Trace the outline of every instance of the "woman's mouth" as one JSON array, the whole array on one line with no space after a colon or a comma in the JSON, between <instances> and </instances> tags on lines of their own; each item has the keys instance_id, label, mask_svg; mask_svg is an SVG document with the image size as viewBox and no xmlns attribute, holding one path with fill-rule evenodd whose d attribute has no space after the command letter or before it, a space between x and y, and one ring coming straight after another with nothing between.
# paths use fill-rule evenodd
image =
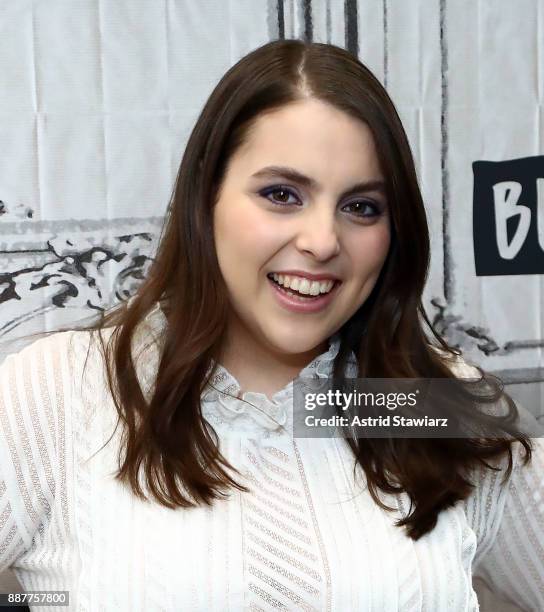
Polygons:
<instances>
[{"instance_id":1,"label":"woman's mouth","mask_svg":"<svg viewBox=\"0 0 544 612\"><path fill-rule=\"evenodd\" d=\"M329 291L324 293L320 293L314 296L300 293L299 291L281 286L278 282L273 279L272 275L268 275L268 279L280 304L286 309L297 312L316 312L325 308L332 300L336 294L341 281L336 280Z\"/></svg>"}]
</instances>

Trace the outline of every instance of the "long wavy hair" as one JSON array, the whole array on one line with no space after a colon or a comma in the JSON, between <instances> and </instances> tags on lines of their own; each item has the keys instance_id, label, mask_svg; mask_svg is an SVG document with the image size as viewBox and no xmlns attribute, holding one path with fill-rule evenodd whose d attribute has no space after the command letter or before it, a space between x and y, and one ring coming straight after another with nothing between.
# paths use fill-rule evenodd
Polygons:
<instances>
[{"instance_id":1,"label":"long wavy hair","mask_svg":"<svg viewBox=\"0 0 544 612\"><path fill-rule=\"evenodd\" d=\"M150 497L168 508L198 506L226 497L230 488L249 491L232 476L238 472L219 452L217 434L201 416L201 394L215 373L226 335L229 306L227 289L218 264L213 235L213 211L229 160L246 140L256 120L265 113L308 98L320 100L367 124L373 135L386 186L391 222L391 245L381 273L369 297L339 331L340 347L333 365L333 377L340 385L351 350L357 358L360 378L457 378L447 361L460 355L435 332L421 303L429 268L430 250L428 226L409 143L393 102L379 81L356 57L338 46L298 40L274 40L252 51L229 69L211 93L188 139L171 197L153 264L133 298L107 311L88 330L99 333L106 366L108 382L123 430L117 479L127 484L139 498L147 498L139 482L142 470ZM475 468L500 470L490 463L509 457L504 482L509 478L513 465L512 447L518 440L525 449L525 465L531 458L531 439L514 429L513 437L429 439L345 438L354 455L354 474L357 464L364 470L372 499L385 510L393 510L380 500L378 491L409 494L412 511L395 525L403 526L414 541L434 528L439 512L468 497L475 484L469 478ZM138 325L159 302L167 316L153 391L148 398L142 390L130 348ZM501 381L478 368L481 378L492 391L486 396L477 393L478 402L506 402L510 415L517 415L516 405L504 391ZM106 327L115 329L105 343L100 332Z\"/></svg>"}]
</instances>

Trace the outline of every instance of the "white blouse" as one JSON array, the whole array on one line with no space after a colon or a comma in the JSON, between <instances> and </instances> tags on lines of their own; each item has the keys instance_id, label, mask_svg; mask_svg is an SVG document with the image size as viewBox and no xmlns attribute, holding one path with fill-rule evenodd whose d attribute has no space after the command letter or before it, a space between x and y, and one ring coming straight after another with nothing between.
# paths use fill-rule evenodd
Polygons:
<instances>
[{"instance_id":1,"label":"white blouse","mask_svg":"<svg viewBox=\"0 0 544 612\"><path fill-rule=\"evenodd\" d=\"M222 365L202 397L202 414L218 433L221 453L243 475L233 477L251 489L250 494L232 490L229 497L211 507L172 510L137 498L113 477L118 464L121 424L108 444L100 450L115 428L117 413L107 388L99 347L93 342L83 376L89 341L89 332L58 332L8 356L0 368L0 571L11 567L25 590L68 590L69 607L33 607L37 610L230 612L251 611L471 611L480 609L471 579L479 575L493 590L527 610L544 611L544 444L535 438L534 459L528 468L520 465L521 454L516 451L514 475L505 489L499 485L504 472L482 471L472 497L441 513L435 528L415 543L394 522L410 511L407 495L381 496L396 511L387 513L373 502L365 486L364 472L359 468L353 479L354 456L343 438L295 438L291 435L293 382L269 399L264 394L245 392L242 401L222 394L238 395L241 386ZM136 366L146 394L151 390L164 318L158 304L146 319L137 348ZM301 376L328 377L338 348L338 337L331 338L328 350L301 371ZM471 367L459 361L460 372Z\"/></svg>"}]
</instances>

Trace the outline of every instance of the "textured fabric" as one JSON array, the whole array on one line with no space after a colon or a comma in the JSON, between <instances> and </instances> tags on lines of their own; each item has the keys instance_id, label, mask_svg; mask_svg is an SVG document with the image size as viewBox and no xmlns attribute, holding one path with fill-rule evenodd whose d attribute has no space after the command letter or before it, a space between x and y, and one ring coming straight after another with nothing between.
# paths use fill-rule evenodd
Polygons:
<instances>
[{"instance_id":1,"label":"textured fabric","mask_svg":"<svg viewBox=\"0 0 544 612\"><path fill-rule=\"evenodd\" d=\"M367 611L478 611L478 603L471 579L478 574L491 588L527 610L544 610L544 448L540 439L535 439L534 461L524 469L516 452L516 468L508 487L499 486L503 472L483 471L471 498L440 514L435 530L414 543L394 522L410 510L407 495L383 496L384 501L399 510L389 513L378 507L368 494L361 469L353 479L353 453L342 438L314 439L293 438L290 431L293 382L269 399L263 394L246 392L240 400L224 396L241 391L237 381L222 366L202 396L202 413L219 435L221 453L242 474L236 478L251 489L251 493L232 492L229 498L212 507L172 510L138 499L113 477L118 461L121 426L102 450L115 428L117 414L105 383L103 366L97 344L90 345L88 332L61 332L36 341L0 365L0 571L11 566L25 590L69 590L70 610L239 612L243 610ZM164 317L158 306L146 319L136 364L146 392L151 389ZM327 377L338 349L338 338L332 337L328 349L301 372L301 376Z\"/></svg>"}]
</instances>

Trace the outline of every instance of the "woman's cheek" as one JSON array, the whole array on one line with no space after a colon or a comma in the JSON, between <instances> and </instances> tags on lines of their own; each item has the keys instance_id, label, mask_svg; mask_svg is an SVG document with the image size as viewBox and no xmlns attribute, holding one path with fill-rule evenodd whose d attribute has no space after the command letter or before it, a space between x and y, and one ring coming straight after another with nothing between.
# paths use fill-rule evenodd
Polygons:
<instances>
[{"instance_id":1,"label":"woman's cheek","mask_svg":"<svg viewBox=\"0 0 544 612\"><path fill-rule=\"evenodd\" d=\"M286 241L284 237L287 235L286 228L276 224L268 218L264 218L261 216L255 216L246 223L244 223L243 228L240 233L243 245L250 251L270 256L274 255L274 249Z\"/></svg>"},{"instance_id":2,"label":"woman's cheek","mask_svg":"<svg viewBox=\"0 0 544 612\"><path fill-rule=\"evenodd\" d=\"M385 258L389 249L390 243L390 232L386 225L375 226L366 228L366 231L351 232L343 234L343 238L342 243L345 250L348 251L352 259L359 262L370 262L379 261Z\"/></svg>"}]
</instances>

